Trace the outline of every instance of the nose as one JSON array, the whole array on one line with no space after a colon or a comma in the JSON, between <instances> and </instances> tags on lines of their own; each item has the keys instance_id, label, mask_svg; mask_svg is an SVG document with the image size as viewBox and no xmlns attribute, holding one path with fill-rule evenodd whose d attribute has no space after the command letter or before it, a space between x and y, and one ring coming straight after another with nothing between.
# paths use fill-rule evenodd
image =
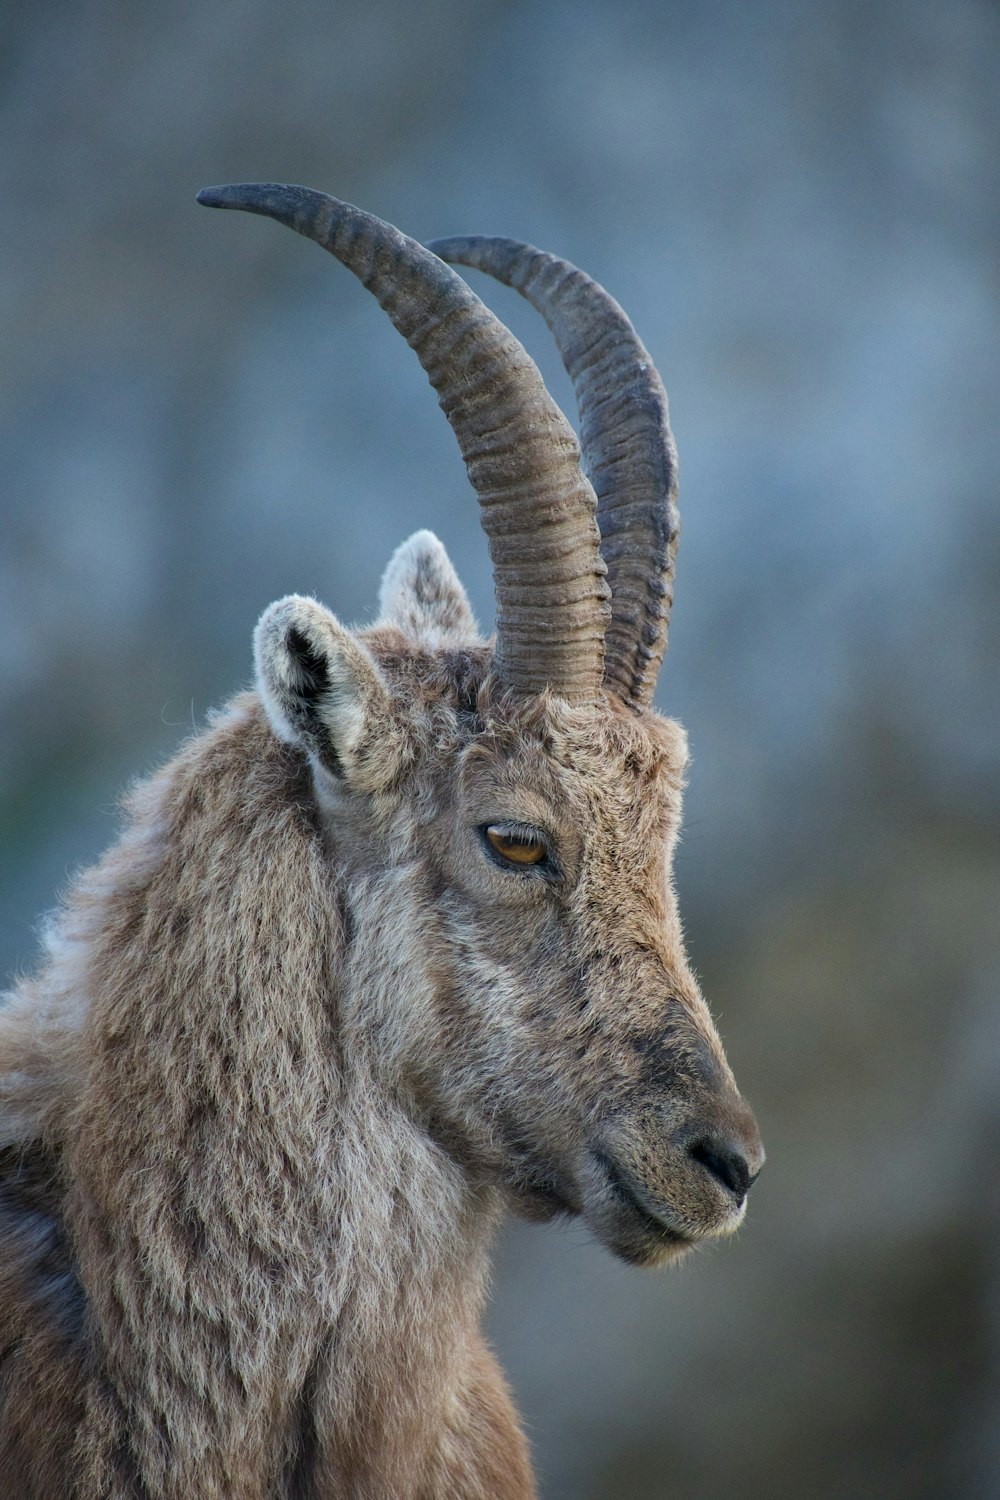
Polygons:
<instances>
[{"instance_id":1,"label":"nose","mask_svg":"<svg viewBox=\"0 0 1000 1500\"><path fill-rule=\"evenodd\" d=\"M689 1156L727 1191L740 1204L756 1179L764 1163L764 1153L756 1123L749 1114L736 1129L701 1132L687 1146Z\"/></svg>"}]
</instances>

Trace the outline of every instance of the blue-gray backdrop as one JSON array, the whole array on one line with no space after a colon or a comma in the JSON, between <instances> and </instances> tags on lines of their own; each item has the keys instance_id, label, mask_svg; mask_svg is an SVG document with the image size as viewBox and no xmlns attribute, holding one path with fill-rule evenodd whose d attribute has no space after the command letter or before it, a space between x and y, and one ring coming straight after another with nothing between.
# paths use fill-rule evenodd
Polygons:
<instances>
[{"instance_id":1,"label":"blue-gray backdrop","mask_svg":"<svg viewBox=\"0 0 1000 1500\"><path fill-rule=\"evenodd\" d=\"M357 283L313 247L264 220L206 214L192 200L203 183L266 178L307 182L366 205L422 239L450 232L508 232L569 255L605 283L631 311L667 382L681 455L683 532L671 648L657 701L688 724L694 756L679 880L690 943L737 1071L764 1124L771 1158L741 1236L663 1277L616 1266L577 1230L512 1229L501 1244L490 1324L533 1436L545 1500L966 1497L1000 1493L998 1205L998 771L1000 12L990 0L715 0L518 0L217 1L138 7L117 0L7 7L0 21L0 309L4 354L0 369L0 796L3 971L33 962L35 916L113 834L115 795L248 677L250 632L259 609L286 591L315 592L347 619L370 613L383 561L407 531L429 524L447 543L485 623L493 616L487 554L456 447L416 361ZM534 352L564 405L572 399L542 323L507 290L476 283Z\"/></svg>"}]
</instances>

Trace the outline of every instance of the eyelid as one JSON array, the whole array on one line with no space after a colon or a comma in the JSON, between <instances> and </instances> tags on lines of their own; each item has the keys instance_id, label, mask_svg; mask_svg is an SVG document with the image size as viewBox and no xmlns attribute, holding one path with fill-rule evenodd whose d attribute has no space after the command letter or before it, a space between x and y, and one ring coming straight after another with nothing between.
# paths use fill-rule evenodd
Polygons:
<instances>
[{"instance_id":1,"label":"eyelid","mask_svg":"<svg viewBox=\"0 0 1000 1500\"><path fill-rule=\"evenodd\" d=\"M549 842L548 836L543 829L536 825L508 819L494 819L483 824L484 829L495 831L502 836L513 840L520 839L526 842L538 842L548 846Z\"/></svg>"}]
</instances>

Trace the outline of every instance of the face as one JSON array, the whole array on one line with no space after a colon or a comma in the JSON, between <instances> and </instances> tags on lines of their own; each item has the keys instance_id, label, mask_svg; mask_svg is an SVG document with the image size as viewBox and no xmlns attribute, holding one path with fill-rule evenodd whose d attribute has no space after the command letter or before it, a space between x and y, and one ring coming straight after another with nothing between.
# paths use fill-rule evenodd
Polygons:
<instances>
[{"instance_id":1,"label":"face","mask_svg":"<svg viewBox=\"0 0 1000 1500\"><path fill-rule=\"evenodd\" d=\"M548 693L518 700L493 681L489 648L458 644L476 636L471 614L439 543L424 532L403 546L387 573L382 605L388 623L356 637L314 601L291 597L264 613L256 637L259 686L275 732L305 750L312 764L321 819L359 929L349 959L353 1035L375 1071L427 1131L475 1177L503 1185L521 1211L534 1217L580 1214L609 1249L643 1265L670 1260L700 1240L732 1231L744 1215L746 1193L764 1159L756 1123L738 1092L684 952L669 868L680 819L686 741L678 725L606 695L596 704L572 705Z\"/></svg>"},{"instance_id":2,"label":"face","mask_svg":"<svg viewBox=\"0 0 1000 1500\"><path fill-rule=\"evenodd\" d=\"M421 1099L441 1143L475 1168L504 1183L523 1212L540 1218L561 1212L582 1215L602 1241L626 1260L644 1264L674 1258L698 1240L731 1231L743 1217L746 1191L763 1158L756 1126L735 1085L712 1022L685 958L669 868L678 828L686 745L680 727L651 713L638 715L610 699L596 709L542 699L524 708L508 704L436 772L436 815L414 833L414 847L427 894L428 927L419 949L426 954L431 1019L419 1032Z\"/></svg>"}]
</instances>

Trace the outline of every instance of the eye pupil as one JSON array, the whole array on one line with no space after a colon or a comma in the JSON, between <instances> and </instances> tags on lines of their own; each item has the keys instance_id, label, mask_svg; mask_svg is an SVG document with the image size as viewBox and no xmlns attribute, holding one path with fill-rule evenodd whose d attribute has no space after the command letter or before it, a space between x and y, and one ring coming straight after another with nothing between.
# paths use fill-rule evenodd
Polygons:
<instances>
[{"instance_id":1,"label":"eye pupil","mask_svg":"<svg viewBox=\"0 0 1000 1500\"><path fill-rule=\"evenodd\" d=\"M546 855L546 845L539 837L524 833L513 833L495 825L487 828L486 833L491 847L505 859L513 863L526 865L539 863Z\"/></svg>"}]
</instances>

